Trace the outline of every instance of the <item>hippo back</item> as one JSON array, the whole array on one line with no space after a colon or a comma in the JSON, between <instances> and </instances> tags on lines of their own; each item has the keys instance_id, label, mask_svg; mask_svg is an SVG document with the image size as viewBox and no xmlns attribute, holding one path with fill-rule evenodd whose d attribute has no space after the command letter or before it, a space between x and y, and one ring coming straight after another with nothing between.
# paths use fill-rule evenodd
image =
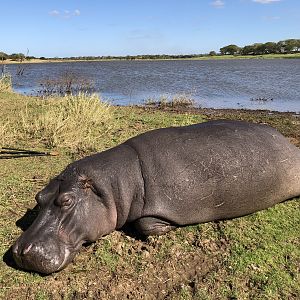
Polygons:
<instances>
[{"instance_id":1,"label":"hippo back","mask_svg":"<svg viewBox=\"0 0 300 300\"><path fill-rule=\"evenodd\" d=\"M133 148L136 152L140 162L144 183L145 196L142 216L155 216L169 221L178 225L183 225L240 216L244 215L263 209L281 201L300 194L300 150L289 143L279 132L268 126L236 121L230 121L220 120L189 126L154 130L128 140L125 144Z\"/></svg>"}]
</instances>

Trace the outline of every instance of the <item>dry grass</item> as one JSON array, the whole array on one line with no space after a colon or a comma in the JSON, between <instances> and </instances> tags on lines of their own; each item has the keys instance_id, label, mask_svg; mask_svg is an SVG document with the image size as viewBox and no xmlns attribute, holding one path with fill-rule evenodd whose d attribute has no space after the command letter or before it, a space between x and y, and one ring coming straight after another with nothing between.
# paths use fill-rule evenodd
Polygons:
<instances>
[{"instance_id":1,"label":"dry grass","mask_svg":"<svg viewBox=\"0 0 300 300\"><path fill-rule=\"evenodd\" d=\"M10 75L6 74L5 74L0 77L0 92L8 92L12 91L12 80Z\"/></svg>"},{"instance_id":2,"label":"dry grass","mask_svg":"<svg viewBox=\"0 0 300 300\"><path fill-rule=\"evenodd\" d=\"M97 147L97 140L113 128L114 124L112 121L112 109L110 105L101 101L97 95L88 96L84 94L80 94L76 96L67 96L59 98L50 98L43 100L36 98L26 102L22 110L17 112L12 118L5 120L1 120L0 126L1 140L1 145L7 145L16 144L16 140L19 144L23 141L32 141L33 145L42 145L47 148L64 148L71 152L77 152L94 151Z\"/></svg>"},{"instance_id":3,"label":"dry grass","mask_svg":"<svg viewBox=\"0 0 300 300\"><path fill-rule=\"evenodd\" d=\"M11 145L11 141L15 140L16 135L17 135L15 130L8 121L1 120L0 125L0 147L5 146L9 146Z\"/></svg>"},{"instance_id":4,"label":"dry grass","mask_svg":"<svg viewBox=\"0 0 300 300\"><path fill-rule=\"evenodd\" d=\"M110 105L101 101L97 95L88 96L84 94L80 94L76 96L66 96L61 99L52 99L44 101L41 100L40 107L41 110L35 118L27 107L21 114L21 128L23 133L31 138L38 139L44 143L48 148L55 148L57 147L66 148L72 151L91 149L95 149L95 135L98 137L105 134L109 130L112 125L110 121L112 117Z\"/></svg>"}]
</instances>

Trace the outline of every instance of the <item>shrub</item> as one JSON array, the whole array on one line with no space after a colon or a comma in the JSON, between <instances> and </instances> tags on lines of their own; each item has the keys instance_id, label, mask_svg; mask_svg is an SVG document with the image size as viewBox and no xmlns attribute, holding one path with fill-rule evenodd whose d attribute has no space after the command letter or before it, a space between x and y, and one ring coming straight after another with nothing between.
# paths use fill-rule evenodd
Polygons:
<instances>
[{"instance_id":1,"label":"shrub","mask_svg":"<svg viewBox=\"0 0 300 300\"><path fill-rule=\"evenodd\" d=\"M92 94L94 91L94 84L92 80L83 77L78 74L74 73L70 71L66 71L55 78L47 78L40 81L40 87L37 92L38 95L42 97L57 96L74 95L78 95L79 93Z\"/></svg>"}]
</instances>

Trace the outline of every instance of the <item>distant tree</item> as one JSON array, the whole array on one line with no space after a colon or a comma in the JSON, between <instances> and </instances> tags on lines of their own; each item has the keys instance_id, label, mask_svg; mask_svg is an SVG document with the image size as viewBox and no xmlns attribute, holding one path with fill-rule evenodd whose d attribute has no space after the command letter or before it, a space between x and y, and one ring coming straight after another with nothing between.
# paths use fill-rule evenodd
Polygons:
<instances>
[{"instance_id":1,"label":"distant tree","mask_svg":"<svg viewBox=\"0 0 300 300\"><path fill-rule=\"evenodd\" d=\"M286 53L299 52L300 50L300 40L298 39L289 39L287 40L279 41L277 44L278 47L280 52L282 53Z\"/></svg>"},{"instance_id":2,"label":"distant tree","mask_svg":"<svg viewBox=\"0 0 300 300\"><path fill-rule=\"evenodd\" d=\"M2 61L7 59L8 57L8 55L6 53L2 52L0 52L0 60Z\"/></svg>"},{"instance_id":3,"label":"distant tree","mask_svg":"<svg viewBox=\"0 0 300 300\"><path fill-rule=\"evenodd\" d=\"M255 49L255 53L256 55L260 55L265 54L266 48L265 44L261 43L255 43L254 45Z\"/></svg>"},{"instance_id":4,"label":"distant tree","mask_svg":"<svg viewBox=\"0 0 300 300\"><path fill-rule=\"evenodd\" d=\"M14 53L10 55L9 54L9 58L13 60L17 60L18 58L18 54Z\"/></svg>"},{"instance_id":5,"label":"distant tree","mask_svg":"<svg viewBox=\"0 0 300 300\"><path fill-rule=\"evenodd\" d=\"M214 51L210 51L209 54L209 56L216 56L218 54Z\"/></svg>"},{"instance_id":6,"label":"distant tree","mask_svg":"<svg viewBox=\"0 0 300 300\"><path fill-rule=\"evenodd\" d=\"M295 42L295 50L298 52L300 52L300 39L296 39Z\"/></svg>"},{"instance_id":7,"label":"distant tree","mask_svg":"<svg viewBox=\"0 0 300 300\"><path fill-rule=\"evenodd\" d=\"M256 47L253 45L248 45L244 47L241 50L241 54L244 55L255 55L256 51Z\"/></svg>"},{"instance_id":8,"label":"distant tree","mask_svg":"<svg viewBox=\"0 0 300 300\"><path fill-rule=\"evenodd\" d=\"M224 55L234 55L239 53L240 49L241 48L236 45L232 44L233 45L230 45L223 47L220 49L220 53Z\"/></svg>"},{"instance_id":9,"label":"distant tree","mask_svg":"<svg viewBox=\"0 0 300 300\"><path fill-rule=\"evenodd\" d=\"M19 61L23 61L25 59L25 55L22 53L18 53L19 59Z\"/></svg>"},{"instance_id":10,"label":"distant tree","mask_svg":"<svg viewBox=\"0 0 300 300\"><path fill-rule=\"evenodd\" d=\"M22 53L15 53L10 55L9 54L9 58L13 60L19 61L23 61L25 59L25 55Z\"/></svg>"},{"instance_id":11,"label":"distant tree","mask_svg":"<svg viewBox=\"0 0 300 300\"><path fill-rule=\"evenodd\" d=\"M280 52L280 48L278 45L278 43L270 42L266 42L268 43L256 43L252 45L248 45L243 47L241 50L241 54L246 55L258 55L274 53L278 53Z\"/></svg>"},{"instance_id":12,"label":"distant tree","mask_svg":"<svg viewBox=\"0 0 300 300\"><path fill-rule=\"evenodd\" d=\"M286 52L285 45L285 41L279 41L277 44L277 46L279 50L280 53L285 53Z\"/></svg>"},{"instance_id":13,"label":"distant tree","mask_svg":"<svg viewBox=\"0 0 300 300\"><path fill-rule=\"evenodd\" d=\"M289 40L282 41L282 44L286 53L299 52L300 46L300 40L296 39L287 39Z\"/></svg>"},{"instance_id":14,"label":"distant tree","mask_svg":"<svg viewBox=\"0 0 300 300\"><path fill-rule=\"evenodd\" d=\"M278 43L272 42L268 42L264 44L265 48L265 50L264 50L266 54L277 53L279 52L279 48L277 44Z\"/></svg>"}]
</instances>

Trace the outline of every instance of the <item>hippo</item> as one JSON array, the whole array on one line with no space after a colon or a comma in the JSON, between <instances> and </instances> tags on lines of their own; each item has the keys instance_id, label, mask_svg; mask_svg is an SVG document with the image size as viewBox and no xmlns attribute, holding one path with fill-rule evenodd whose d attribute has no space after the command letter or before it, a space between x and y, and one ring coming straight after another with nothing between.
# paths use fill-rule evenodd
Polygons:
<instances>
[{"instance_id":1,"label":"hippo","mask_svg":"<svg viewBox=\"0 0 300 300\"><path fill-rule=\"evenodd\" d=\"M12 253L17 265L24 269L46 274L61 270L71 262L83 243L95 241L99 238L121 228L126 224L132 224L138 233L144 236L163 234L176 227L244 216L265 209L283 201L300 195L300 150L274 129L266 125L238 121L218 120L188 126L164 128L150 131L132 138L113 148L84 158L72 163L35 196L39 207L39 213L30 227L20 236L12 247Z\"/></svg>"}]
</instances>

